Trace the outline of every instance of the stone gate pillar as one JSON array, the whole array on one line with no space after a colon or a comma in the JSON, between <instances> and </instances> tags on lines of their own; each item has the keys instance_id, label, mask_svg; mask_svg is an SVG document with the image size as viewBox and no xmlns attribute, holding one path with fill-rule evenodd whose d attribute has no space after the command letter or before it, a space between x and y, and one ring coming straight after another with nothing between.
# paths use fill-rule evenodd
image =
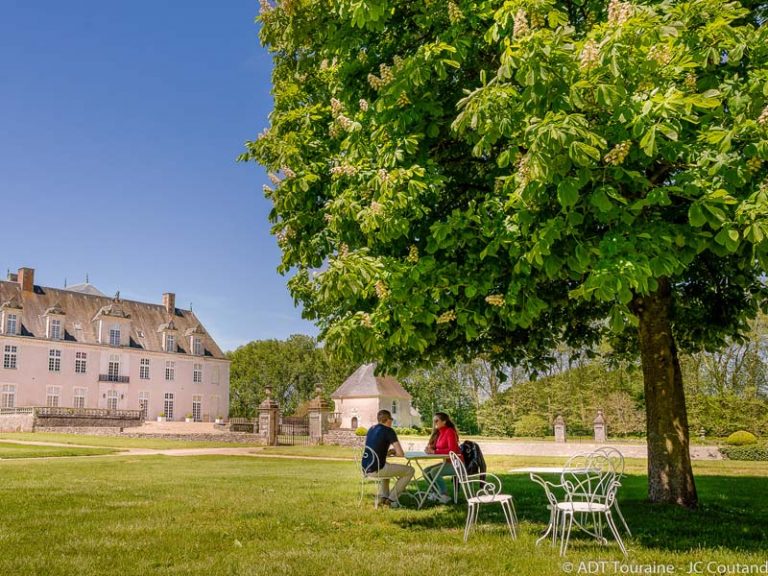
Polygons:
<instances>
[{"instance_id":1,"label":"stone gate pillar","mask_svg":"<svg viewBox=\"0 0 768 576\"><path fill-rule=\"evenodd\" d=\"M309 409L309 430L310 440L312 444L323 444L323 437L328 429L328 415L330 411L330 405L326 402L322 396L322 387L316 386L316 397L310 402Z\"/></svg>"},{"instance_id":2,"label":"stone gate pillar","mask_svg":"<svg viewBox=\"0 0 768 576\"><path fill-rule=\"evenodd\" d=\"M566 429L565 422L562 415L558 415L554 422L554 429L555 441L563 444L566 440Z\"/></svg>"},{"instance_id":3,"label":"stone gate pillar","mask_svg":"<svg viewBox=\"0 0 768 576\"><path fill-rule=\"evenodd\" d=\"M266 445L272 446L277 444L279 409L278 403L271 398L272 390L269 386L265 388L266 399L259 405L259 434L263 439Z\"/></svg>"},{"instance_id":4,"label":"stone gate pillar","mask_svg":"<svg viewBox=\"0 0 768 576\"><path fill-rule=\"evenodd\" d=\"M596 443L605 443L607 435L606 427L606 423L603 414L602 410L598 410L597 416L594 420L593 424L594 428L594 438Z\"/></svg>"}]
</instances>

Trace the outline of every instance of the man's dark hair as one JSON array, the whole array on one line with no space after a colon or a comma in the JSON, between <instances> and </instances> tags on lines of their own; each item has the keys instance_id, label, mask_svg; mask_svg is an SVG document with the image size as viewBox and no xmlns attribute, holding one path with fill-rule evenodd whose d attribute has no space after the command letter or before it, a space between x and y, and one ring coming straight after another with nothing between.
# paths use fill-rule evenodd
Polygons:
<instances>
[{"instance_id":1,"label":"man's dark hair","mask_svg":"<svg viewBox=\"0 0 768 576\"><path fill-rule=\"evenodd\" d=\"M392 416L389 410L380 410L377 414L377 420L378 422L383 424L388 421L392 420Z\"/></svg>"}]
</instances>

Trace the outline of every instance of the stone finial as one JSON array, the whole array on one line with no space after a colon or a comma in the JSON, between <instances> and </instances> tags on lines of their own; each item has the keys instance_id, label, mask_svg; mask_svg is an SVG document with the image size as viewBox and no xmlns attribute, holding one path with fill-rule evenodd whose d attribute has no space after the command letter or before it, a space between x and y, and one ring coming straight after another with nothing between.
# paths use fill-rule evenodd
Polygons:
<instances>
[{"instance_id":1,"label":"stone finial","mask_svg":"<svg viewBox=\"0 0 768 576\"><path fill-rule=\"evenodd\" d=\"M563 419L562 415L558 415L554 422L554 427L555 441L561 443L566 442L565 436L565 432L566 428L564 419Z\"/></svg>"},{"instance_id":2,"label":"stone finial","mask_svg":"<svg viewBox=\"0 0 768 576\"><path fill-rule=\"evenodd\" d=\"M323 398L322 393L323 390L321 385L319 384L315 386L316 397L310 401L309 406L310 411L321 411L326 412L330 411L330 404Z\"/></svg>"},{"instance_id":3,"label":"stone finial","mask_svg":"<svg viewBox=\"0 0 768 576\"><path fill-rule=\"evenodd\" d=\"M605 424L605 419L602 410L598 410L596 418L595 418L593 423L597 425L598 424L606 425Z\"/></svg>"},{"instance_id":4,"label":"stone finial","mask_svg":"<svg viewBox=\"0 0 768 576\"><path fill-rule=\"evenodd\" d=\"M605 443L607 435L606 432L606 422L602 410L598 410L597 415L593 422L594 432L594 438L596 443Z\"/></svg>"},{"instance_id":5,"label":"stone finial","mask_svg":"<svg viewBox=\"0 0 768 576\"><path fill-rule=\"evenodd\" d=\"M272 387L268 385L264 389L265 394L265 398L258 407L261 409L275 409L279 408L278 403L272 397Z\"/></svg>"}]
</instances>

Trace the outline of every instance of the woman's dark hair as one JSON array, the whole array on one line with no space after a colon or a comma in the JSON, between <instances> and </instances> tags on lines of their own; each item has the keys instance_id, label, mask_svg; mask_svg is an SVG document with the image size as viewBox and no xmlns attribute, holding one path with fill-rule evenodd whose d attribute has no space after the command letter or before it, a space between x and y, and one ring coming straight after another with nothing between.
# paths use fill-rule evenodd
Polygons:
<instances>
[{"instance_id":1,"label":"woman's dark hair","mask_svg":"<svg viewBox=\"0 0 768 576\"><path fill-rule=\"evenodd\" d=\"M448 428L456 429L455 425L447 414L443 412L437 412L432 416L439 418L445 425ZM428 446L434 448L436 442L439 435L439 432L437 428L433 426L433 430L430 437L428 442Z\"/></svg>"}]
</instances>

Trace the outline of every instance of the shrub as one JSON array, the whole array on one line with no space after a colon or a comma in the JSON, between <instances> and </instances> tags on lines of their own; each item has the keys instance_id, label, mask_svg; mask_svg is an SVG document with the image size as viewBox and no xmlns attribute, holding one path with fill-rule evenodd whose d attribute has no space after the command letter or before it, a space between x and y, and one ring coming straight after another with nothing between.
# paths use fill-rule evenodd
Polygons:
<instances>
[{"instance_id":1,"label":"shrub","mask_svg":"<svg viewBox=\"0 0 768 576\"><path fill-rule=\"evenodd\" d=\"M358 427L355 431L355 435L358 436L366 436L367 432L367 428L363 427Z\"/></svg>"},{"instance_id":2,"label":"shrub","mask_svg":"<svg viewBox=\"0 0 768 576\"><path fill-rule=\"evenodd\" d=\"M514 429L517 436L532 437L539 437L547 435L549 427L547 420L540 416L533 414L528 414L518 419L515 423Z\"/></svg>"},{"instance_id":3,"label":"shrub","mask_svg":"<svg viewBox=\"0 0 768 576\"><path fill-rule=\"evenodd\" d=\"M744 446L758 443L757 442L757 437L753 434L744 430L740 430L729 435L725 442L727 444L731 446Z\"/></svg>"},{"instance_id":4,"label":"shrub","mask_svg":"<svg viewBox=\"0 0 768 576\"><path fill-rule=\"evenodd\" d=\"M768 444L763 443L761 444L755 444L744 446L725 446L720 449L721 453L727 458L731 460L754 461L768 461Z\"/></svg>"},{"instance_id":5,"label":"shrub","mask_svg":"<svg viewBox=\"0 0 768 576\"><path fill-rule=\"evenodd\" d=\"M419 429L415 427L393 427L393 431L394 430L398 436L419 435L420 433Z\"/></svg>"}]
</instances>

